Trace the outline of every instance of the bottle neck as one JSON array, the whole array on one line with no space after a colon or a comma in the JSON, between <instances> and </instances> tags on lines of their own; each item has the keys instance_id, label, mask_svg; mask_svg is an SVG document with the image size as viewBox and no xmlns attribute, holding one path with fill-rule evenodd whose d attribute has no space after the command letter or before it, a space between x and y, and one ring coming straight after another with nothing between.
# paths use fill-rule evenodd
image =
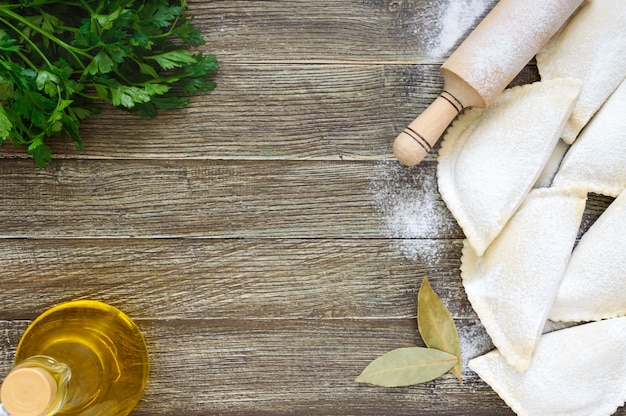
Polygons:
<instances>
[{"instance_id":1,"label":"bottle neck","mask_svg":"<svg viewBox=\"0 0 626 416\"><path fill-rule=\"evenodd\" d=\"M34 356L18 363L10 372L5 379L0 390L1 406L9 416L29 416L52 415L58 412L65 402L67 390L67 385L71 376L70 370L68 366L49 357L43 356ZM0 416L4 416L1 408Z\"/></svg>"}]
</instances>

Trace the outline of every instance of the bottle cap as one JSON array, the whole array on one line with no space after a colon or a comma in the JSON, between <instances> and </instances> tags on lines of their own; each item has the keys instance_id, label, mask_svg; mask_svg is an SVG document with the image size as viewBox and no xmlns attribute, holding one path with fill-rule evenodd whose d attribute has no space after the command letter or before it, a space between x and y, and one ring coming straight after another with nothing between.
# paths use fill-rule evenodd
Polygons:
<instances>
[{"instance_id":1,"label":"bottle cap","mask_svg":"<svg viewBox=\"0 0 626 416\"><path fill-rule=\"evenodd\" d=\"M57 385L53 377L46 371L42 369L33 367L24 367L15 369L8 374L3 383L0 392L1 401L7 412L13 416L39 416L50 406L55 397L57 389Z\"/></svg>"}]
</instances>

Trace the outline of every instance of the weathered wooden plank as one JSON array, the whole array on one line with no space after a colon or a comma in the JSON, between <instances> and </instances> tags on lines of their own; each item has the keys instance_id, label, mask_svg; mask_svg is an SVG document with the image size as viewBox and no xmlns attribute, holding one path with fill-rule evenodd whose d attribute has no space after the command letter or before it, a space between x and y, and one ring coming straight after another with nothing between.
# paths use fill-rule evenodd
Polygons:
<instances>
[{"instance_id":1,"label":"weathered wooden plank","mask_svg":"<svg viewBox=\"0 0 626 416\"><path fill-rule=\"evenodd\" d=\"M193 346L190 352L194 352L181 361L177 358L164 363L163 373L186 373L192 367L200 383L206 383L209 388L202 394L179 392L155 395L166 402L169 397L181 399L190 406L216 406L215 414L243 412L287 414L415 414L416 408L422 412L441 413L446 410L467 408L462 398L470 399L472 386L480 390L482 399L492 397L489 408L503 408L490 391L470 372L466 372L467 382L463 387L449 377L442 382L393 391L356 385L353 380L370 360L396 346L418 345L414 320L390 321L303 321L260 322L216 322L200 328L193 321L193 332L184 329L180 330L154 331L157 349L166 348L178 356L186 351L185 346ZM166 347L163 343L169 333L178 334L180 341ZM211 342L200 348L195 343L199 336ZM454 391L454 397L449 397L445 390ZM372 343L373 333L377 339Z\"/></svg>"},{"instance_id":2,"label":"weathered wooden plank","mask_svg":"<svg viewBox=\"0 0 626 416\"><path fill-rule=\"evenodd\" d=\"M138 158L253 159L371 160L392 158L391 146L397 134L433 101L442 88L442 81L437 67L432 65L239 65L225 64L217 77L218 87L211 93L194 97L187 108L161 112L156 119L140 120L137 116L103 105L103 113L93 116L83 123L80 133L86 145L83 151L77 151L69 140L50 139L55 158L95 158L118 159ZM528 66L513 84L527 83L538 79L535 66ZM25 149L15 150L8 142L0 147L0 156L26 158ZM436 151L427 157L432 161L436 156Z\"/></svg>"},{"instance_id":3,"label":"weathered wooden plank","mask_svg":"<svg viewBox=\"0 0 626 416\"><path fill-rule=\"evenodd\" d=\"M441 45L442 36L446 36L445 46L455 47L480 20L498 1L490 0L470 4L455 5L445 0L370 0L339 2L330 0L310 1L303 0L255 1L230 1L190 1L190 13L196 15L195 23L207 37L207 44L204 48L230 61L245 62L282 61L292 62L313 61L377 61L440 62L451 52Z\"/></svg>"},{"instance_id":4,"label":"weathered wooden plank","mask_svg":"<svg viewBox=\"0 0 626 416\"><path fill-rule=\"evenodd\" d=\"M391 143L399 131L430 103L442 87L438 67L449 51L435 47L444 25L445 9L456 3L445 0L366 0L355 2L288 0L208 1L190 0L191 12L209 42L198 49L217 55L222 64L215 92L193 98L189 108L161 113L156 120L145 120L108 108L82 126L86 149L78 153L65 142L53 144L57 161L41 172L21 152L0 146L0 208L3 214L0 224L0 375L8 372L19 337L31 319L50 306L70 299L89 298L107 301L135 318L146 336L152 359L151 381L135 415L179 414L184 415L299 414L310 415L474 415L513 414L494 392L465 367L463 386L450 377L416 387L385 389L358 385L352 381L370 360L397 346L421 345L414 320L417 287L425 274L455 315L465 351L474 356L492 346L465 297L458 272L462 233L436 192L434 151L423 165L410 169L373 161L391 158ZM609 203L610 199L591 195L582 228L588 227ZM530 64L513 84L537 81L536 68ZM408 207L435 223L412 224ZM497 1L485 0L485 11Z\"/></svg>"},{"instance_id":5,"label":"weathered wooden plank","mask_svg":"<svg viewBox=\"0 0 626 416\"><path fill-rule=\"evenodd\" d=\"M140 415L172 414L191 415L267 414L348 415L426 415L461 414L469 408L485 413L512 414L498 396L470 370L465 368L463 385L451 376L417 386L393 389L387 389L357 384L353 380L371 360L393 348L423 344L416 335L417 329L414 319L386 320L255 320L193 319L189 320L135 320L145 335L151 358L150 379L143 399L133 414ZM0 321L0 329L7 338L0 348L2 356L13 356L19 337L29 321ZM468 340L467 350L475 356L492 348L483 340ZM1 360L0 373L8 371L11 360ZM468 328L478 325L474 320L461 323ZM484 331L480 327L474 334Z\"/></svg>"},{"instance_id":6,"label":"weathered wooden plank","mask_svg":"<svg viewBox=\"0 0 626 416\"><path fill-rule=\"evenodd\" d=\"M146 155L153 158L172 157L186 157L232 159L378 159L391 157L391 145L399 130L399 124L407 124L416 109L432 101L441 88L441 79L437 69L431 66L319 65L256 65L252 66L224 65L217 79L218 87L212 93L193 98L189 108L179 111L163 112L154 120L148 120L130 128L132 116L111 110L89 120L83 129L84 136L95 145L88 146L87 154L95 157L106 156Z\"/></svg>"},{"instance_id":7,"label":"weathered wooden plank","mask_svg":"<svg viewBox=\"0 0 626 416\"><path fill-rule=\"evenodd\" d=\"M249 239L221 240L204 239L128 240L75 240L5 240L0 247L0 304L5 305L0 314L0 319L32 319L49 307L65 301L84 298L101 300L127 310L129 314L142 319L242 318L275 319L374 319L411 317L416 314L417 291L423 276L428 276L434 288L458 319L476 317L465 296L459 275L461 240L425 240L421 242L428 253L428 259L407 260L392 240L322 239Z\"/></svg>"},{"instance_id":8,"label":"weathered wooden plank","mask_svg":"<svg viewBox=\"0 0 626 416\"><path fill-rule=\"evenodd\" d=\"M81 132L85 145L84 151L77 151L69 140L51 140L55 157L100 158L189 158L228 159L367 159L391 157L391 142L418 108L432 101L441 88L441 81L437 69L431 66L296 65L292 66L259 65L251 66L224 65L217 78L218 88L211 93L194 97L186 109L161 112L156 119L140 120L137 116L103 105L103 113L92 117L83 123ZM3 155L24 157L25 150L17 151L6 143L1 149Z\"/></svg>"},{"instance_id":9,"label":"weathered wooden plank","mask_svg":"<svg viewBox=\"0 0 626 416\"><path fill-rule=\"evenodd\" d=\"M150 354L151 366L150 378L143 398L132 415L176 414L181 415L282 415L286 414L327 415L514 415L504 402L465 365L462 385L451 375L421 385L399 388L382 388L354 383L354 379L371 360L394 348L423 344L416 335L416 324L413 319L385 320L263 320L193 319L189 320L136 320L146 339ZM492 348L480 324L472 319L458 322L465 361ZM29 321L3 321L0 326L3 341L0 347L0 373L5 375L11 366L16 346ZM615 415L626 415L622 407Z\"/></svg>"},{"instance_id":10,"label":"weathered wooden plank","mask_svg":"<svg viewBox=\"0 0 626 416\"><path fill-rule=\"evenodd\" d=\"M170 161L137 160L133 161L81 160L58 161L45 170L36 171L29 160L4 160L0 167L0 209L3 213L0 236L13 238L92 237L133 237L290 238L462 238L463 234L448 211L437 190L435 162L425 162L409 169L398 168L397 162L362 162L200 161L192 160ZM589 204L593 215L599 215L609 202L608 198L592 197ZM405 230L396 230L397 222L414 218L406 208L414 209L417 226L413 224Z\"/></svg>"},{"instance_id":11,"label":"weathered wooden plank","mask_svg":"<svg viewBox=\"0 0 626 416\"><path fill-rule=\"evenodd\" d=\"M416 336L415 320L211 320L195 319L191 320L136 320L144 334L150 351L151 372L145 395L133 415L177 414L184 415L229 415L246 414L265 415L292 414L327 415L466 415L471 408L471 415L514 415L501 399L465 365L462 385L451 375L421 385L399 388L382 388L357 384L353 380L369 362L390 349L423 344ZM5 337L0 353L4 357L12 357L20 335L27 325L27 321L0 321L0 331ZM460 328L469 328L476 338L467 340L463 347L468 359L488 351L491 347L484 339L484 331L477 322L469 320L461 322ZM10 368L11 359L0 361L0 372L5 373ZM625 415L624 409L620 409L615 415Z\"/></svg>"},{"instance_id":12,"label":"weathered wooden plank","mask_svg":"<svg viewBox=\"0 0 626 416\"><path fill-rule=\"evenodd\" d=\"M386 180L387 168L384 164L357 162L267 162L248 161L236 162L212 161L87 161L65 160L51 165L47 170L36 171L27 160L5 160L0 167L0 210L4 212L0 236L7 237L208 237L218 238L265 237L331 238L358 237L379 238L385 236L373 199L373 181ZM460 236L436 190L433 165L426 163L409 171L418 173L420 180L414 179L406 170L408 185L419 192L415 198L428 198L435 205L430 209L450 224L447 233L439 238ZM410 237L420 238L419 232Z\"/></svg>"}]
</instances>

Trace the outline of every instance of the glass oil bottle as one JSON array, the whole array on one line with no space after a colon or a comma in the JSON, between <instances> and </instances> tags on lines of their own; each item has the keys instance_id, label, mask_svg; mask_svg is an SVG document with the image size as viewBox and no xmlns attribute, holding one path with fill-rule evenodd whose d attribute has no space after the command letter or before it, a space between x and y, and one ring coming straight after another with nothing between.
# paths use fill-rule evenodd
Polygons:
<instances>
[{"instance_id":1,"label":"glass oil bottle","mask_svg":"<svg viewBox=\"0 0 626 416\"><path fill-rule=\"evenodd\" d=\"M27 328L18 345L14 367L4 380L0 394L3 410L11 416L73 415L79 416L124 416L129 414L141 398L148 378L149 360L145 341L137 326L124 313L109 305L97 301L81 300L66 303L52 308L41 315Z\"/></svg>"}]
</instances>

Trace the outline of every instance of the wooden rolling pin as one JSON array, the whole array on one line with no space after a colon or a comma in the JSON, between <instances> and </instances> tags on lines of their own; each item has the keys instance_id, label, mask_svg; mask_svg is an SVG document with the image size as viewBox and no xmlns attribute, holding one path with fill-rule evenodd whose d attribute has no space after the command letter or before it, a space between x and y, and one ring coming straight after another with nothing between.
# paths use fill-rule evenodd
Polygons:
<instances>
[{"instance_id":1,"label":"wooden rolling pin","mask_svg":"<svg viewBox=\"0 0 626 416\"><path fill-rule=\"evenodd\" d=\"M440 68L444 83L444 92L398 136L393 145L393 151L399 162L412 167L423 159L456 116L466 107L477 106L486 109L513 79L580 6L584 0L501 0Z\"/></svg>"}]
</instances>

